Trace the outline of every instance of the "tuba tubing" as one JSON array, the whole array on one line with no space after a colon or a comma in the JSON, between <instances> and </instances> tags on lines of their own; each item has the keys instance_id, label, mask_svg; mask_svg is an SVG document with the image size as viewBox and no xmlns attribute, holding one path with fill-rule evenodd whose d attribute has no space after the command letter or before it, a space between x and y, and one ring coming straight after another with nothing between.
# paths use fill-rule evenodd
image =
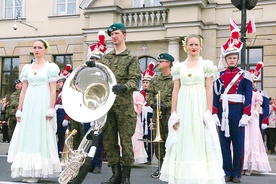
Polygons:
<instances>
[{"instance_id":1,"label":"tuba tubing","mask_svg":"<svg viewBox=\"0 0 276 184\"><path fill-rule=\"evenodd\" d=\"M58 180L62 184L66 184L70 182L75 182L75 179L78 184L81 182L78 177L84 177L87 173L80 171L85 162L94 157L95 151L94 147L88 154L87 151L91 144L91 140L88 140L87 137L92 131L97 132L103 127L106 121L106 115L109 110L112 106L115 100L116 96L112 91L112 87L117 83L115 76L111 70L105 65L100 63L96 63L95 67L87 67L86 64L81 65L74 70L68 77L65 82L63 87L62 98L63 106L65 111L69 116L69 117L78 122L87 122L96 121L94 129L91 127L86 134L80 144L77 150L71 150L71 152L68 165L62 171ZM79 172L81 176L78 176ZM80 179L84 181L84 178Z\"/></svg>"}]
</instances>

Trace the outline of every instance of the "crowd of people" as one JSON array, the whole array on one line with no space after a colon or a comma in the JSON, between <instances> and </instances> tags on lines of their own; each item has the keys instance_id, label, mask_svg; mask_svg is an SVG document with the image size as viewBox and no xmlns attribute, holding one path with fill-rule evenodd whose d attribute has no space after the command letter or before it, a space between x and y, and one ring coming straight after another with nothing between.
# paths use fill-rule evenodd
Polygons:
<instances>
[{"instance_id":1,"label":"crowd of people","mask_svg":"<svg viewBox=\"0 0 276 184\"><path fill-rule=\"evenodd\" d=\"M168 53L160 53L157 58L157 66L151 62L146 70L142 72L139 65L138 57L132 54L126 45L126 26L120 23L114 23L107 30L115 48L108 53L104 43L104 34L99 32L98 43L89 47L86 65L92 68L98 62L106 65L115 75L117 84L112 87L112 91L116 96L116 100L106 115L106 122L99 135L99 141L89 171L95 173L101 173L102 163L105 155L108 165L112 171L111 179L101 184L130 184L131 168L137 164L152 164L153 153L158 161L158 167L150 176L172 184L177 183L198 183L221 184L227 182L240 183L242 174L267 173L271 171L267 154L275 155L276 133L276 98L268 98L266 92L257 90L257 83L263 63L258 63L255 70L248 71L238 68L239 56L242 45L238 40L228 39L226 45L222 45L222 51L227 67L219 71L212 61L202 58L200 54L204 40L200 35L190 34L183 41L183 48L187 55L186 60L182 62L176 61L173 56ZM33 51L35 58L33 63L24 65L19 79L15 81L16 92L4 97L1 104L1 119L3 142L10 143L7 160L11 163L11 177L24 177L23 182L33 183L38 182L41 178L58 177L62 169L61 160L63 155L66 131L78 130L73 137L73 149L77 149L81 141L93 122L76 122L65 112L62 102L62 94L63 86L72 69L68 63L61 72L57 64L45 60L45 55L49 49L49 43L43 39L33 41ZM155 75L154 67L158 68L160 75ZM138 89L141 80L143 86ZM159 136L158 140L153 139Z\"/></svg>"}]
</instances>

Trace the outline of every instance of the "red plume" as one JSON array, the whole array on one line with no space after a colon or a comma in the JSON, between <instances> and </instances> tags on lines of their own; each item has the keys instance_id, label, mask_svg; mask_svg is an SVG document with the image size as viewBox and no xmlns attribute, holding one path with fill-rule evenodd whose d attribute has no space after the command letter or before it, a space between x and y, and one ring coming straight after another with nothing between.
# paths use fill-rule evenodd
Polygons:
<instances>
[{"instance_id":1,"label":"red plume","mask_svg":"<svg viewBox=\"0 0 276 184\"><path fill-rule=\"evenodd\" d=\"M98 34L98 40L100 44L104 45L105 41L105 32L103 31L99 31Z\"/></svg>"},{"instance_id":2,"label":"red plume","mask_svg":"<svg viewBox=\"0 0 276 184\"><path fill-rule=\"evenodd\" d=\"M256 66L255 70L258 71L264 66L264 63L261 61L259 61Z\"/></svg>"}]
</instances>

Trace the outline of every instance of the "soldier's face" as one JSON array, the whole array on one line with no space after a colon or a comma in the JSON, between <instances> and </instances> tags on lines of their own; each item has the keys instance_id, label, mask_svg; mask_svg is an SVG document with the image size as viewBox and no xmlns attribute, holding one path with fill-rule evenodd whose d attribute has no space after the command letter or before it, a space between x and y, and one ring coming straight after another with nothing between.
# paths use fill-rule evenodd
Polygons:
<instances>
[{"instance_id":1,"label":"soldier's face","mask_svg":"<svg viewBox=\"0 0 276 184\"><path fill-rule=\"evenodd\" d=\"M229 68L230 67L236 67L238 63L239 59L239 56L235 54L231 54L233 55L229 55L225 57L225 60Z\"/></svg>"},{"instance_id":2,"label":"soldier's face","mask_svg":"<svg viewBox=\"0 0 276 184\"><path fill-rule=\"evenodd\" d=\"M147 89L150 83L150 81L144 80L143 83L143 89Z\"/></svg>"},{"instance_id":3,"label":"soldier's face","mask_svg":"<svg viewBox=\"0 0 276 184\"><path fill-rule=\"evenodd\" d=\"M64 82L60 80L58 82L57 80L57 85L60 90L63 86Z\"/></svg>"},{"instance_id":4,"label":"soldier's face","mask_svg":"<svg viewBox=\"0 0 276 184\"><path fill-rule=\"evenodd\" d=\"M17 89L21 89L22 87L22 83L20 82L21 83L17 83L15 87Z\"/></svg>"},{"instance_id":5,"label":"soldier's face","mask_svg":"<svg viewBox=\"0 0 276 184\"><path fill-rule=\"evenodd\" d=\"M124 33L120 30L116 30L111 33L111 38L113 42L115 45L119 45L124 42L126 37L126 33Z\"/></svg>"}]
</instances>

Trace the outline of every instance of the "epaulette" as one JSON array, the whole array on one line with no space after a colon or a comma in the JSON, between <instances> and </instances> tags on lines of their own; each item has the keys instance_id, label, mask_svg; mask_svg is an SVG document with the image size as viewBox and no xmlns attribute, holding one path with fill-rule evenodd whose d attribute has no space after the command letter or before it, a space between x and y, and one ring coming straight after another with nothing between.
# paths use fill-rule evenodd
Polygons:
<instances>
[{"instance_id":1,"label":"epaulette","mask_svg":"<svg viewBox=\"0 0 276 184\"><path fill-rule=\"evenodd\" d=\"M220 78L220 74L221 70L219 73L218 71L213 79L213 83L214 82Z\"/></svg>"},{"instance_id":2,"label":"epaulette","mask_svg":"<svg viewBox=\"0 0 276 184\"><path fill-rule=\"evenodd\" d=\"M262 90L261 89L260 94L264 97L269 98L267 92Z\"/></svg>"},{"instance_id":3,"label":"epaulette","mask_svg":"<svg viewBox=\"0 0 276 184\"><path fill-rule=\"evenodd\" d=\"M245 70L243 70L244 75L243 73L244 78L245 78L251 81L252 82L253 82L251 73ZM241 68L241 70L242 70L242 69Z\"/></svg>"}]
</instances>

